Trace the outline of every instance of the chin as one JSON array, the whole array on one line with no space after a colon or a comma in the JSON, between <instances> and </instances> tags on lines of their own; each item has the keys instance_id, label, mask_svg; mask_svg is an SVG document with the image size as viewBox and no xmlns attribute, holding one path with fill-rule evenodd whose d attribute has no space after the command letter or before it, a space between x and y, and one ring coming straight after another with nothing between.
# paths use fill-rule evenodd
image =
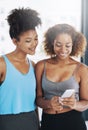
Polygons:
<instances>
[{"instance_id":1,"label":"chin","mask_svg":"<svg viewBox=\"0 0 88 130\"><path fill-rule=\"evenodd\" d=\"M34 55L35 53L36 52L33 52L29 53L29 55Z\"/></svg>"},{"instance_id":2,"label":"chin","mask_svg":"<svg viewBox=\"0 0 88 130\"><path fill-rule=\"evenodd\" d=\"M67 57L60 57L59 59L63 60L67 59Z\"/></svg>"}]
</instances>

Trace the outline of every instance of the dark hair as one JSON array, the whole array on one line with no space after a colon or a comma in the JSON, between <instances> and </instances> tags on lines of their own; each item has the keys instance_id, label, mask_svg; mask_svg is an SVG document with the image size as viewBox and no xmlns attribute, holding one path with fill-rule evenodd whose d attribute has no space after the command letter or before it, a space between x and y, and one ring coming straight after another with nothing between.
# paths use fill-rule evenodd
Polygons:
<instances>
[{"instance_id":1,"label":"dark hair","mask_svg":"<svg viewBox=\"0 0 88 130\"><path fill-rule=\"evenodd\" d=\"M66 24L58 24L52 27L47 30L44 36L45 40L44 38L44 49L47 54L47 55L51 55L51 56L55 55L53 44L54 41L57 35L64 33L70 35L72 39L73 46L72 47L72 51L70 55L72 56L76 56L80 55L78 54L83 55L86 48L86 40L85 36L81 33L76 31L75 28L70 25Z\"/></svg>"},{"instance_id":2,"label":"dark hair","mask_svg":"<svg viewBox=\"0 0 88 130\"><path fill-rule=\"evenodd\" d=\"M9 31L10 35L11 38L15 38L18 39L19 35L24 32L31 29L35 29L36 26L41 25L41 19L37 16L39 15L38 12L32 9L28 8L21 8L17 9L13 9L10 13L7 18L7 21L10 26L10 27Z\"/></svg>"}]
</instances>

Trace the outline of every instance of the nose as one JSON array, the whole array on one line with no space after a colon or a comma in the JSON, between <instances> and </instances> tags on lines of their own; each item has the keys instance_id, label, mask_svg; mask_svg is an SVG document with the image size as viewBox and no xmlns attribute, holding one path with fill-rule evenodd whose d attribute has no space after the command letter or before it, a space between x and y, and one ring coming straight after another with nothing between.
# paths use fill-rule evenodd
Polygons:
<instances>
[{"instance_id":1,"label":"nose","mask_svg":"<svg viewBox=\"0 0 88 130\"><path fill-rule=\"evenodd\" d=\"M34 45L35 47L38 43L38 41L34 40L32 42L33 47Z\"/></svg>"},{"instance_id":2,"label":"nose","mask_svg":"<svg viewBox=\"0 0 88 130\"><path fill-rule=\"evenodd\" d=\"M63 45L61 48L61 52L65 52L66 51L66 47Z\"/></svg>"}]
</instances>

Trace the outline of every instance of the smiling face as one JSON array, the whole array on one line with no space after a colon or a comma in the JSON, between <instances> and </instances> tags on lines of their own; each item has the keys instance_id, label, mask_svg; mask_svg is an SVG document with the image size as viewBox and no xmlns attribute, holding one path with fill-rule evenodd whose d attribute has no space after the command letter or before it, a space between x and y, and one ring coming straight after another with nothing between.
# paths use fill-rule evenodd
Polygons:
<instances>
[{"instance_id":1,"label":"smiling face","mask_svg":"<svg viewBox=\"0 0 88 130\"><path fill-rule=\"evenodd\" d=\"M72 49L72 39L70 35L63 33L62 33L58 35L54 41L54 51L56 55L59 59L65 59L70 56Z\"/></svg>"},{"instance_id":2,"label":"smiling face","mask_svg":"<svg viewBox=\"0 0 88 130\"><path fill-rule=\"evenodd\" d=\"M15 39L13 39L13 41L17 48L17 50L26 54L34 55L35 54L35 50L37 46L38 42L38 36L36 30L29 30L23 33L19 36L19 40Z\"/></svg>"}]
</instances>

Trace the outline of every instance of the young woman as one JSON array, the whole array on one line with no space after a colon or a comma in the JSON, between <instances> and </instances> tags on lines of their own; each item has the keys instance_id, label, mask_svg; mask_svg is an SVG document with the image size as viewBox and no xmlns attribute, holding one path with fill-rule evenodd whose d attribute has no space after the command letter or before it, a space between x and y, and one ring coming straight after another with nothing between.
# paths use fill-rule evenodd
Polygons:
<instances>
[{"instance_id":1,"label":"young woman","mask_svg":"<svg viewBox=\"0 0 88 130\"><path fill-rule=\"evenodd\" d=\"M76 31L73 27L67 24L58 24L48 29L46 33L45 32L44 48L47 54L51 56L50 58L39 61L36 65L36 69L37 89L37 98L36 100L39 107L43 108L42 118L41 125L41 130L87 130L84 120L82 116L82 111L86 110L88 107L88 70L87 66L83 64L72 58L72 56L77 56L80 55L81 57L85 50L86 44L86 40L82 33ZM62 94L69 89L74 89L75 93L74 93L69 97L61 98Z\"/></svg>"},{"instance_id":2,"label":"young woman","mask_svg":"<svg viewBox=\"0 0 88 130\"><path fill-rule=\"evenodd\" d=\"M13 43L15 44L16 48L15 50L10 53L7 54L2 56L0 59L0 130L38 130L38 119L35 111L36 109L35 101L36 93L36 83L34 71L34 64L31 60L27 58L27 54L32 55L36 54L35 53L35 50L37 46L38 42L38 37L35 26L36 27L41 24L41 20L38 15L39 15L36 11L29 8L20 8L18 9L13 9L10 13L7 18L8 23L10 27L9 32Z\"/></svg>"}]
</instances>

